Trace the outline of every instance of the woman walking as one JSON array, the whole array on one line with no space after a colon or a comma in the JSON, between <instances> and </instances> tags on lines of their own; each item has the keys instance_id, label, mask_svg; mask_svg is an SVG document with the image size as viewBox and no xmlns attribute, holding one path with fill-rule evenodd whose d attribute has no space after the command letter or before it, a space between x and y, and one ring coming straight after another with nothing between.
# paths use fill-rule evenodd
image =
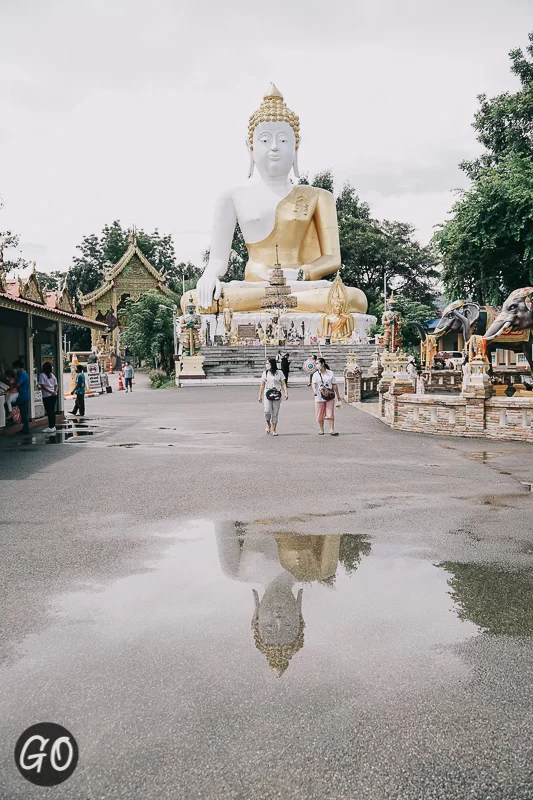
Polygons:
<instances>
[{"instance_id":1,"label":"woman walking","mask_svg":"<svg viewBox=\"0 0 533 800\"><path fill-rule=\"evenodd\" d=\"M77 398L71 414L75 415L79 412L81 417L85 417L85 390L86 384L82 366L78 365L76 368L76 372L75 387L72 393Z\"/></svg>"},{"instance_id":2,"label":"woman walking","mask_svg":"<svg viewBox=\"0 0 533 800\"><path fill-rule=\"evenodd\" d=\"M284 376L287 387L288 387L289 374L290 370L290 360L289 353L285 353L282 358L280 367L282 372Z\"/></svg>"},{"instance_id":3,"label":"woman walking","mask_svg":"<svg viewBox=\"0 0 533 800\"><path fill-rule=\"evenodd\" d=\"M42 371L38 377L38 385L42 392L43 403L48 419L48 427L42 431L51 434L56 432L56 408L58 385L57 380L52 370L52 365L49 361L42 364Z\"/></svg>"},{"instance_id":4,"label":"woman walking","mask_svg":"<svg viewBox=\"0 0 533 800\"><path fill-rule=\"evenodd\" d=\"M338 434L334 429L334 419L335 397L340 404L340 398L338 386L336 378L334 374L329 368L324 358L319 358L318 363L319 369L313 374L312 381L312 385L315 398L315 402L316 420L320 426L319 435L324 435L324 420L327 419L329 424L329 431L332 436L338 436Z\"/></svg>"},{"instance_id":5,"label":"woman walking","mask_svg":"<svg viewBox=\"0 0 533 800\"><path fill-rule=\"evenodd\" d=\"M264 410L266 422L266 433L277 437L277 426L282 393L282 390L287 401L288 399L288 393L285 379L283 374L277 367L276 358L268 358L268 366L262 374L258 400L264 404Z\"/></svg>"}]
</instances>

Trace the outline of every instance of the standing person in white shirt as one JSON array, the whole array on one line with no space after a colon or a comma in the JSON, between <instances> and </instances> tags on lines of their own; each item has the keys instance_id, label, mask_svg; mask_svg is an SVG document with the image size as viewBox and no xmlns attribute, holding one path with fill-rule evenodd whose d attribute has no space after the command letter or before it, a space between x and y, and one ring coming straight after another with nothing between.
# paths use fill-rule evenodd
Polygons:
<instances>
[{"instance_id":1,"label":"standing person in white shirt","mask_svg":"<svg viewBox=\"0 0 533 800\"><path fill-rule=\"evenodd\" d=\"M48 427L42 430L46 433L56 433L56 410L58 383L56 378L52 370L52 364L46 361L42 366L42 371L38 378L38 385L42 392L43 400L43 404L47 414L48 420Z\"/></svg>"},{"instance_id":2,"label":"standing person in white shirt","mask_svg":"<svg viewBox=\"0 0 533 800\"><path fill-rule=\"evenodd\" d=\"M324 420L328 419L329 427L329 431L332 436L338 436L338 434L334 429L334 421L335 397L340 405L340 396L336 377L327 364L324 358L319 358L318 362L319 366L318 371L313 374L312 381L313 392L315 397L316 420L320 426L319 435L324 435Z\"/></svg>"},{"instance_id":3,"label":"standing person in white shirt","mask_svg":"<svg viewBox=\"0 0 533 800\"><path fill-rule=\"evenodd\" d=\"M277 437L277 426L280 406L281 404L282 390L286 400L288 400L288 393L285 378L283 374L277 367L276 358L269 358L267 367L262 374L258 400L264 404L264 410L266 422L266 433Z\"/></svg>"}]
</instances>

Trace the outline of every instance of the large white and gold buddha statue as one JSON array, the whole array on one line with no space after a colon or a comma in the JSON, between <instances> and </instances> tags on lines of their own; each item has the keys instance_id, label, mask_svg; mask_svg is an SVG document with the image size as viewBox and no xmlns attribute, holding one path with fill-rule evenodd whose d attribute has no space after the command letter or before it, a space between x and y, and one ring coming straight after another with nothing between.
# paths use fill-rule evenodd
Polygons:
<instances>
[{"instance_id":1,"label":"large white and gold buddha statue","mask_svg":"<svg viewBox=\"0 0 533 800\"><path fill-rule=\"evenodd\" d=\"M328 309L328 295L332 284L322 278L338 271L341 266L335 199L329 191L306 185L294 185L289 179L290 168L298 180L298 150L300 142L299 118L286 105L279 91L272 83L258 110L250 117L247 144L250 157L249 178L256 167L260 177L259 182L230 190L221 196L216 206L209 261L198 283L196 301L202 313L215 313L221 294L235 312L258 311L276 259L276 243L285 278L297 302L296 312L324 314ZM233 235L237 221L245 240L249 256L245 271L245 280L220 283L227 270ZM367 301L363 291L346 286L348 306L346 311L364 314L367 308Z\"/></svg>"}]
</instances>

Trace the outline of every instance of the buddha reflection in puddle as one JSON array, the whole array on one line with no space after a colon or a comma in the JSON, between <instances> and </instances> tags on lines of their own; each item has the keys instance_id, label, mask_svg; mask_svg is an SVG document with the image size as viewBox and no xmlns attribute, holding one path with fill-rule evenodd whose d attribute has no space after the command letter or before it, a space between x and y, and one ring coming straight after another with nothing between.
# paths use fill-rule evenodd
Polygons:
<instances>
[{"instance_id":1,"label":"buddha reflection in puddle","mask_svg":"<svg viewBox=\"0 0 533 800\"><path fill-rule=\"evenodd\" d=\"M334 578L337 569L341 539L341 535L301 535L290 533L245 537L243 528L230 524L217 527L217 543L220 562L224 574L231 579L251 583L259 583L265 587L262 598L256 589L252 590L255 606L252 623L255 646L266 658L270 667L278 677L284 673L294 655L303 647L305 622L302 613L303 588L299 589L295 595L295 584L329 580Z\"/></svg>"}]
</instances>

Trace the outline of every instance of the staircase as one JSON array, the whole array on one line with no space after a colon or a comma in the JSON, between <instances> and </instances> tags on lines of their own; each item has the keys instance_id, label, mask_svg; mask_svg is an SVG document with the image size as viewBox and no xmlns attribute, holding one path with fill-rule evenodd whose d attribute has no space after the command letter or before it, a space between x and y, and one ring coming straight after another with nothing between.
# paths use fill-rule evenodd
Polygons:
<instances>
[{"instance_id":1,"label":"staircase","mask_svg":"<svg viewBox=\"0 0 533 800\"><path fill-rule=\"evenodd\" d=\"M264 369L265 361L265 346L214 346L202 348L202 354L205 358L203 366L207 379L243 379L259 379ZM281 348L274 346L266 348L267 353L266 357L276 357L278 350L289 353L291 364L291 377L305 376L301 368L304 360L314 354L324 357L330 367L340 378L346 365L348 353L354 351L357 355L358 363L364 373L370 366L375 346L367 345L337 344L333 345L322 345L320 354L317 346L287 345Z\"/></svg>"}]
</instances>

